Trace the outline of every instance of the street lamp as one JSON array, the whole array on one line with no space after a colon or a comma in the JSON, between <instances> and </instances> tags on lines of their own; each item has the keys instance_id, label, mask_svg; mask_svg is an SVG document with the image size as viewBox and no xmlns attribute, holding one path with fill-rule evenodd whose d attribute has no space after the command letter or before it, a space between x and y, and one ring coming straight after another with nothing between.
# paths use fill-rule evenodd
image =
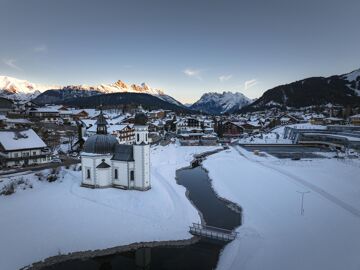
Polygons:
<instances>
[{"instance_id":1,"label":"street lamp","mask_svg":"<svg viewBox=\"0 0 360 270\"><path fill-rule=\"evenodd\" d=\"M296 191L301 194L301 207L300 211L301 215L304 215L304 195L308 193L310 193L310 191Z\"/></svg>"}]
</instances>

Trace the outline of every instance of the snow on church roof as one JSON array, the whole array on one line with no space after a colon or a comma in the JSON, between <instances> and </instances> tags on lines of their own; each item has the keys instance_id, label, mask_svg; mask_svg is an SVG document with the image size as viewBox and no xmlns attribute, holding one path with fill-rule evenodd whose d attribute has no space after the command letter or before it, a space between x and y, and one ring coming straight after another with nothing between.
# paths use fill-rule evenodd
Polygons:
<instances>
[{"instance_id":1,"label":"snow on church roof","mask_svg":"<svg viewBox=\"0 0 360 270\"><path fill-rule=\"evenodd\" d=\"M27 149L42 148L47 147L45 143L43 141L32 129L27 129L29 130L15 131L0 131L0 143L6 151L11 151L23 149Z\"/></svg>"}]
</instances>

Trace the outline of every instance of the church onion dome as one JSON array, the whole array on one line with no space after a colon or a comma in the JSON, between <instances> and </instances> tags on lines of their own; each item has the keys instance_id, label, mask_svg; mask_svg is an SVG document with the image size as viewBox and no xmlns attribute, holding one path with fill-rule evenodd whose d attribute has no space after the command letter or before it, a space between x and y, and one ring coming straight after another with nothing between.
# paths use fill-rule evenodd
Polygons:
<instances>
[{"instance_id":1,"label":"church onion dome","mask_svg":"<svg viewBox=\"0 0 360 270\"><path fill-rule=\"evenodd\" d=\"M144 113L138 113L135 115L135 119L134 124L137 125L147 125L148 118L147 117Z\"/></svg>"},{"instance_id":2,"label":"church onion dome","mask_svg":"<svg viewBox=\"0 0 360 270\"><path fill-rule=\"evenodd\" d=\"M87 139L84 145L83 152L87 153L100 154L113 154L115 150L115 147L119 144L116 138L111 135L97 134L92 136Z\"/></svg>"}]
</instances>

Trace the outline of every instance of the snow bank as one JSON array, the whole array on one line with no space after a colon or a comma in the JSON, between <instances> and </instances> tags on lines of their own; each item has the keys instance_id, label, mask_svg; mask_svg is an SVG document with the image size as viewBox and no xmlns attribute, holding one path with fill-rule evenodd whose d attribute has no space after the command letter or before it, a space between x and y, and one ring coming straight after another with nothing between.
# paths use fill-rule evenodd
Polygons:
<instances>
[{"instance_id":1,"label":"snow bank","mask_svg":"<svg viewBox=\"0 0 360 270\"><path fill-rule=\"evenodd\" d=\"M238 229L239 238L226 246L220 258L218 269L308 269L358 269L360 262L359 252L360 248L360 186L358 180L360 168L355 164L326 159L314 162L310 161L288 161L284 163L278 162L273 158L269 159L260 157L252 158L253 154L244 150L240 150L241 154L233 149L209 157L203 163L213 181L213 185L219 195L237 203L242 206L244 215L243 225ZM304 217L300 215L301 195L296 191L310 191L305 197L304 207L305 211Z\"/></svg>"},{"instance_id":2,"label":"snow bank","mask_svg":"<svg viewBox=\"0 0 360 270\"><path fill-rule=\"evenodd\" d=\"M177 169L188 166L194 154L212 150L216 147L182 147L174 145L152 149L151 158L152 165L151 172L152 189L146 192L121 190L112 188L95 190L80 187L81 177L80 172L62 170L63 177L61 181L51 183L38 181L33 173L24 176L33 184L33 189L19 190L14 194L9 196L0 196L0 270L6 270L17 269L54 255L78 251L102 249L143 241L154 241L187 239L191 237L188 231L188 226L193 222L199 222L200 218L196 210L185 196L185 188L176 184L175 173ZM10 178L4 178L1 186L8 182Z\"/></svg>"}]
</instances>

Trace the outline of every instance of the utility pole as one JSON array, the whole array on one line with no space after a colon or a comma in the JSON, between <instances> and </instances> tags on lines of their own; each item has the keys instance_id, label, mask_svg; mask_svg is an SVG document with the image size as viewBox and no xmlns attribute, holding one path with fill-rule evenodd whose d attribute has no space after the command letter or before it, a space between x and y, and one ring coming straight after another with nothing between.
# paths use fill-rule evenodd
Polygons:
<instances>
[{"instance_id":1,"label":"utility pole","mask_svg":"<svg viewBox=\"0 0 360 270\"><path fill-rule=\"evenodd\" d=\"M310 191L296 191L301 194L301 209L300 211L301 215L304 215L304 195L308 193L310 193Z\"/></svg>"}]
</instances>

